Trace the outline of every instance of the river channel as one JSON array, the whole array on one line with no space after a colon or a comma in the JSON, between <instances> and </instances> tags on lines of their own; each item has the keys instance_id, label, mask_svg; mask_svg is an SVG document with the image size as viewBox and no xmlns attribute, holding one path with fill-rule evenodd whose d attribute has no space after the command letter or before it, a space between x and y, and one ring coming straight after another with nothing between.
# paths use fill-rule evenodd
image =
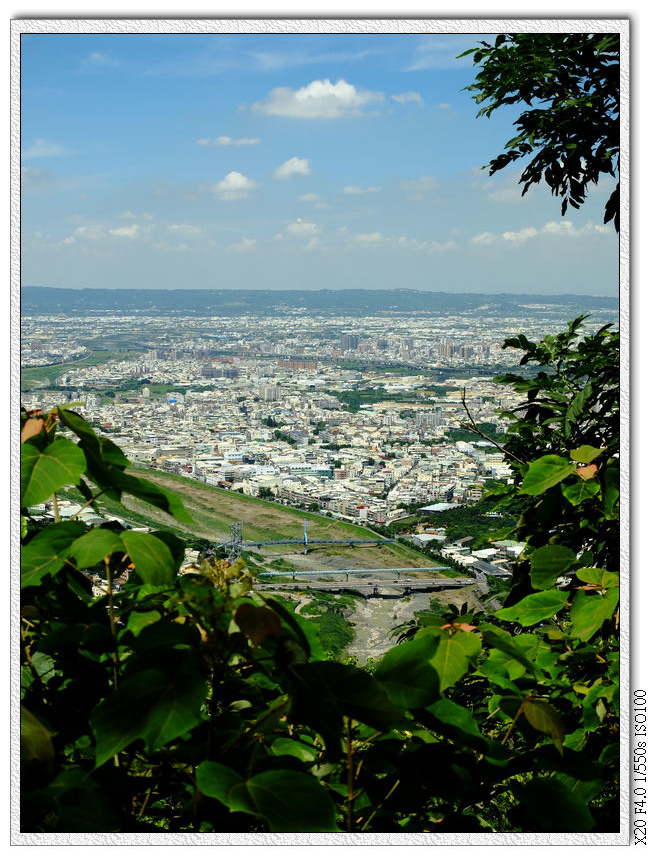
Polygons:
<instances>
[{"instance_id":1,"label":"river channel","mask_svg":"<svg viewBox=\"0 0 650 865\"><path fill-rule=\"evenodd\" d=\"M369 658L379 659L396 644L390 633L391 629L413 618L416 610L428 610L430 605L431 593L425 592L417 592L400 598L391 598L371 597L364 601L358 601L352 614L347 617L348 621L355 626L355 634L353 640L344 650L346 654L356 657L359 664L365 664Z\"/></svg>"}]
</instances>

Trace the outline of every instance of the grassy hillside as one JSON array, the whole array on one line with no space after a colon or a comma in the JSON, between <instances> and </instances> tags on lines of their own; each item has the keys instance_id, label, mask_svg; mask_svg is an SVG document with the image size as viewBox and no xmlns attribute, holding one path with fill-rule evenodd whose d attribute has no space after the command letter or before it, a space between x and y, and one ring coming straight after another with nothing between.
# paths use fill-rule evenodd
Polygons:
<instances>
[{"instance_id":1,"label":"grassy hillside","mask_svg":"<svg viewBox=\"0 0 650 865\"><path fill-rule=\"evenodd\" d=\"M223 541L229 537L229 523L236 521L243 521L242 535L244 540L259 541L303 538L305 517L308 537L331 539L383 539L372 530L259 499L205 485L190 479L159 472L138 470L134 473L178 494L182 499L193 521L191 525L180 523L157 509L125 496L124 503L128 510L145 518L146 523L155 522L182 532L216 541ZM311 549L306 560L299 546L262 547L259 551L267 563L281 555L294 567L303 570L348 567L425 567L432 564L431 560L398 544L378 546L348 547L344 545L327 545ZM107 504L107 508L119 516L118 510Z\"/></svg>"},{"instance_id":2,"label":"grassy hillside","mask_svg":"<svg viewBox=\"0 0 650 865\"><path fill-rule=\"evenodd\" d=\"M21 369L21 390L28 390L41 386L47 378L52 386L57 377L69 371L111 362L116 362L142 354L142 350L134 352L122 351L92 350L90 355L82 359L47 366L25 367Z\"/></svg>"}]
</instances>

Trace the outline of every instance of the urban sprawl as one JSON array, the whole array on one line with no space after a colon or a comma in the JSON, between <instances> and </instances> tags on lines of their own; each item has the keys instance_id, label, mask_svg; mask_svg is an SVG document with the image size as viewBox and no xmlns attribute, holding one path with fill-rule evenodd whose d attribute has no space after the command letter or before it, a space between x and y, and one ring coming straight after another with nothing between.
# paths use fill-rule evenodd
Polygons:
<instances>
[{"instance_id":1,"label":"urban sprawl","mask_svg":"<svg viewBox=\"0 0 650 865\"><path fill-rule=\"evenodd\" d=\"M48 408L56 404L79 402L79 411L122 449L135 467L146 467L372 527L384 527L405 516L410 505L427 508L431 516L450 507L478 502L488 479L507 480L510 472L498 447L474 434L457 435L466 423L485 424L496 438L508 429L498 412L516 407L521 400L511 389L493 382L495 373L518 366L521 351L502 348L504 338L523 331L533 340L563 327L567 320L561 308L531 303L530 320L463 314L443 316L389 315L355 318L331 315L312 316L305 310L288 309L275 316L120 315L110 311L95 316L33 315L22 319L21 360L31 379L22 385L21 402L26 409ZM415 536L424 545L429 540L444 541L444 528ZM593 331L610 319L611 312L594 313L588 321ZM469 564L469 550L447 550ZM109 360L99 356L98 348L111 349Z\"/></svg>"}]
</instances>

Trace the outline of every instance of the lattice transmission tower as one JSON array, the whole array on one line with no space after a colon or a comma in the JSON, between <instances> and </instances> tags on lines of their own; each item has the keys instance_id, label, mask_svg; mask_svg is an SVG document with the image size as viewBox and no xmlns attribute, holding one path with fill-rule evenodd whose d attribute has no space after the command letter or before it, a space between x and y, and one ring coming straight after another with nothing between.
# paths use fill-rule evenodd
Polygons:
<instances>
[{"instance_id":1,"label":"lattice transmission tower","mask_svg":"<svg viewBox=\"0 0 650 865\"><path fill-rule=\"evenodd\" d=\"M229 561L232 562L236 561L241 556L243 546L242 535L243 521L238 521L229 524L230 533L230 537L227 543L227 552Z\"/></svg>"}]
</instances>

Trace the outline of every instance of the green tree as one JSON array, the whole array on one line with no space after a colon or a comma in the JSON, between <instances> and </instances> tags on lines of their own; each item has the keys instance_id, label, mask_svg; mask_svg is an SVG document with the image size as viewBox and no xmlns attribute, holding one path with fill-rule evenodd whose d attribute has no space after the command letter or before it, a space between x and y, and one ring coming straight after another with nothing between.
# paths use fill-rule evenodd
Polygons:
<instances>
[{"instance_id":1,"label":"green tree","mask_svg":"<svg viewBox=\"0 0 650 865\"><path fill-rule=\"evenodd\" d=\"M532 185L544 181L562 201L561 212L565 215L568 205L578 208L584 203L590 184L597 184L602 174L617 178L619 169L619 148L620 38L616 33L529 33L498 35L493 44L485 42L461 55L473 54L474 64L480 66L475 82L467 88L481 107L477 115L489 117L499 107L524 103L529 107L515 121L517 135L506 143L504 152L488 163L490 175L521 159L531 158L520 176L524 195ZM605 207L604 222L614 221L615 229L619 231L619 187L618 182Z\"/></svg>"}]
</instances>

